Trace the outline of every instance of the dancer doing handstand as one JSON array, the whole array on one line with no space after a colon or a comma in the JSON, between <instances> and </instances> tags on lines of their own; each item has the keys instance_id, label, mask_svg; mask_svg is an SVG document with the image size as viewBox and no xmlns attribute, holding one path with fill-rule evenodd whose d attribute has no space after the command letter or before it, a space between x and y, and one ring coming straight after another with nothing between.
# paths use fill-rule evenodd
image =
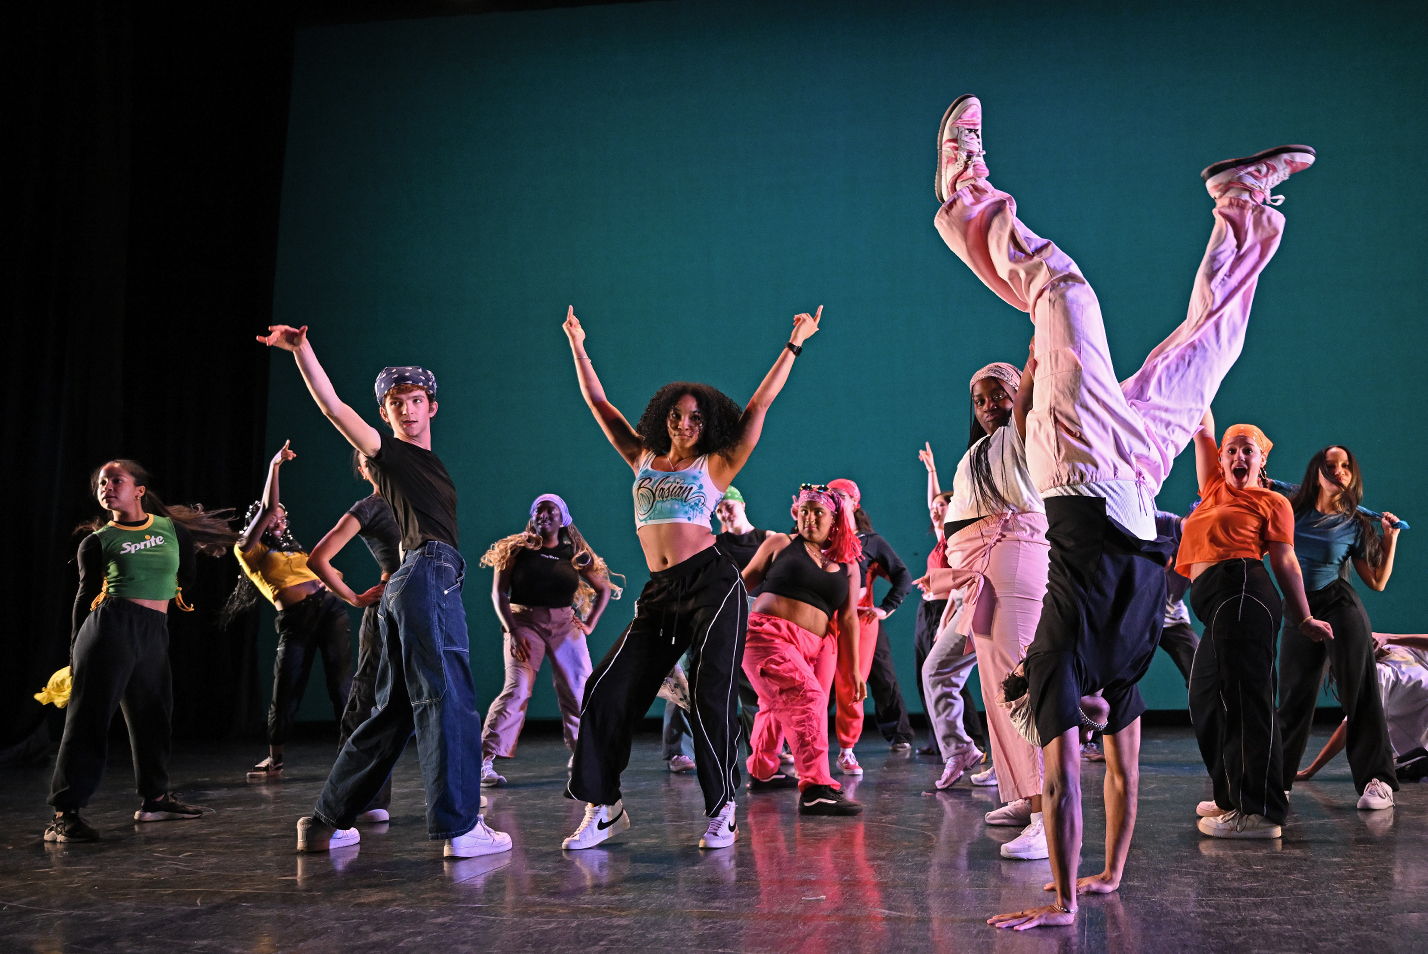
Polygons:
<instances>
[{"instance_id":1,"label":"dancer doing handstand","mask_svg":"<svg viewBox=\"0 0 1428 954\"><path fill-rule=\"evenodd\" d=\"M630 820L621 800L620 777L629 760L632 735L676 661L687 649L692 653L688 675L698 774L709 822L699 844L703 849L733 846L737 836L734 796L738 788L736 694L747 619L747 596L737 566L716 546L710 523L711 514L757 444L768 408L782 388L805 339L817 331L821 313L797 315L790 340L743 411L726 396L707 385L684 382L669 383L654 395L634 428L607 398L585 347L586 333L571 308L564 323L583 397L610 443L635 474L633 491L637 532L652 576L638 598L634 620L596 668L588 683L568 794L587 803L583 820L562 847L585 850L629 829Z\"/></svg>"},{"instance_id":2,"label":"dancer doing handstand","mask_svg":"<svg viewBox=\"0 0 1428 954\"><path fill-rule=\"evenodd\" d=\"M935 190L942 204L934 223L949 247L1003 300L1031 316L1034 325L1035 387L1026 433L1028 471L1046 503L1051 562L1041 620L1024 664L1031 712L1046 757L1043 807L1056 903L996 917L990 923L1021 929L1074 922L1078 893L1118 889L1134 825L1138 781L1139 717L1144 707L1135 686L1148 668L1158 640L1165 595L1165 547L1155 545L1154 498L1174 459L1198 429L1202 415L1241 349L1257 277L1278 246L1284 217L1266 205L1271 188L1314 161L1311 148L1292 146L1215 164L1201 172L1215 205L1212 235L1195 281L1188 317L1123 385L1116 380L1097 298L1075 262L1054 244L1034 234L1016 218L1016 201L987 182L980 101L967 94L951 104L939 130ZM1081 841L1080 760L1081 699L1099 692L1109 705L1105 794L1107 805L1106 868L1096 876L1076 878Z\"/></svg>"}]
</instances>

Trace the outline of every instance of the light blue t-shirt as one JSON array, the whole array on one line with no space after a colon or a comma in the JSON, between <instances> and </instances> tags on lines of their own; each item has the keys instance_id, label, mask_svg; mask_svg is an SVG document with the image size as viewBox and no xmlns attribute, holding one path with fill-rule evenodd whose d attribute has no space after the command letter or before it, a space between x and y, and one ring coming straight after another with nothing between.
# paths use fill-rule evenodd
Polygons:
<instances>
[{"instance_id":1,"label":"light blue t-shirt","mask_svg":"<svg viewBox=\"0 0 1428 954\"><path fill-rule=\"evenodd\" d=\"M1353 517L1340 514L1324 514L1316 510L1311 510L1296 518L1294 540L1295 552L1303 575L1305 592L1310 593L1322 589L1340 578L1347 578L1347 566L1350 559L1364 559L1365 551L1360 522Z\"/></svg>"}]
</instances>

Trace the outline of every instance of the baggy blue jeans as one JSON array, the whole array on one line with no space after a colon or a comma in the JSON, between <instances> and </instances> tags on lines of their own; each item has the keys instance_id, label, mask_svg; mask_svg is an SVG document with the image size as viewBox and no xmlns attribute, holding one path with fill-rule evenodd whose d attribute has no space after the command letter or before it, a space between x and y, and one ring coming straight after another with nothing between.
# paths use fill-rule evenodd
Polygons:
<instances>
[{"instance_id":1,"label":"baggy blue jeans","mask_svg":"<svg viewBox=\"0 0 1428 954\"><path fill-rule=\"evenodd\" d=\"M377 675L377 709L350 736L340 752L314 809L315 818L339 829L351 827L388 778L411 737L415 734L426 797L429 837L435 841L469 833L480 817L481 724L469 662L468 632L461 595L466 563L458 551L445 543L430 540L408 554L389 581L380 605L379 625L385 650Z\"/></svg>"}]
</instances>

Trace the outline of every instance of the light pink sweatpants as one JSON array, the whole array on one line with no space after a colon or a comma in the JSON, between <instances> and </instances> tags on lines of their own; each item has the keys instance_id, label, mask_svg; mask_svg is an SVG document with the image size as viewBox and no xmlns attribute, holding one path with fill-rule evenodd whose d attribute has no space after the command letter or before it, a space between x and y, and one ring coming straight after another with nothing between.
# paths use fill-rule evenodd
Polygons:
<instances>
[{"instance_id":1,"label":"light pink sweatpants","mask_svg":"<svg viewBox=\"0 0 1428 954\"><path fill-rule=\"evenodd\" d=\"M1226 373L1240 355L1258 276L1278 248L1285 218L1275 209L1245 199L1227 198L1216 201L1211 239L1195 279L1187 319L1147 357L1139 371L1123 383L1116 382L1097 297L1073 260L1051 242L1035 235L1017 219L1015 199L976 179L953 195L937 214L934 224L946 243L990 289L1018 310L1029 313L1035 327L1036 391L1027 424L1027 454L1030 476L1041 491L1070 484L1116 480L1138 480L1150 498L1158 492L1175 458L1190 441Z\"/></svg>"},{"instance_id":2,"label":"light pink sweatpants","mask_svg":"<svg viewBox=\"0 0 1428 954\"><path fill-rule=\"evenodd\" d=\"M593 670L585 635L578 627L571 607L548 608L523 607L513 611L513 633L506 638L504 647L505 681L502 691L493 701L487 715L482 738L483 758L512 757L542 660L549 655L566 746L573 751L578 734L580 710L586 681ZM512 653L512 637L521 637L528 649L528 659L521 663Z\"/></svg>"},{"instance_id":3,"label":"light pink sweatpants","mask_svg":"<svg viewBox=\"0 0 1428 954\"><path fill-rule=\"evenodd\" d=\"M1000 798L1006 803L1042 793L1044 774L1042 750L1026 741L1011 722L1009 711L998 704L1002 684L1009 672L1021 661L1035 634L1047 585L1049 547L1045 538L1046 520L1042 514L1021 514L1016 520L1020 526L992 546L983 573L985 581L975 607L972 625L992 758L996 767Z\"/></svg>"},{"instance_id":4,"label":"light pink sweatpants","mask_svg":"<svg viewBox=\"0 0 1428 954\"><path fill-rule=\"evenodd\" d=\"M753 722L747 768L753 777L766 780L779 771L779 752L784 738L788 739L800 780L800 790L811 785L829 785L838 788L828 769L827 692L814 672L813 663L829 638L820 637L789 621L756 611L749 615L742 667L759 698L759 710Z\"/></svg>"}]
</instances>

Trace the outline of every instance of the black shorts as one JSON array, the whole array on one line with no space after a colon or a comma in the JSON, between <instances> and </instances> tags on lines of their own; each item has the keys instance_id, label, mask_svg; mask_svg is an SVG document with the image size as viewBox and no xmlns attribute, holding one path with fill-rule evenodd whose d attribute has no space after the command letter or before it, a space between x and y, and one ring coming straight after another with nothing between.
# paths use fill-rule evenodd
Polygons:
<instances>
[{"instance_id":1,"label":"black shorts","mask_svg":"<svg viewBox=\"0 0 1428 954\"><path fill-rule=\"evenodd\" d=\"M1151 665L1161 632L1166 596L1165 566L1175 548L1175 541L1164 537L1142 542L1106 515L1104 498L1059 496L1046 498L1050 562L1042 615L1025 661L1032 710L1043 745L1080 724L1080 698L1100 691L1111 709L1106 733L1115 733L1132 723L1146 708L1135 686Z\"/></svg>"}]
</instances>

